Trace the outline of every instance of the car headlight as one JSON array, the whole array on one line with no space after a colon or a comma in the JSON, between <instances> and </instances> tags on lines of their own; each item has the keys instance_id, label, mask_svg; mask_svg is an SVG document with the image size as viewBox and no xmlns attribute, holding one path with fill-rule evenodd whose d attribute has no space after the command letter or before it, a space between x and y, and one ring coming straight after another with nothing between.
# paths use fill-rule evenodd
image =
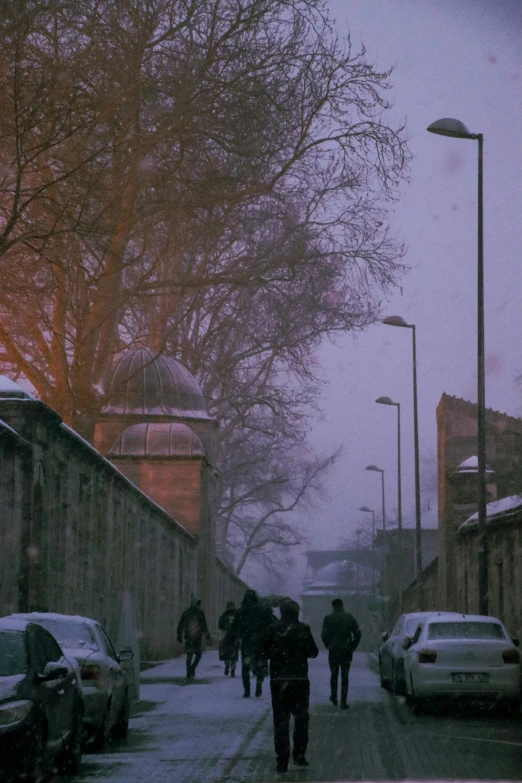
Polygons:
<instances>
[{"instance_id":1,"label":"car headlight","mask_svg":"<svg viewBox=\"0 0 522 783\"><path fill-rule=\"evenodd\" d=\"M32 702L28 700L21 700L19 701L11 702L0 706L0 727L5 727L19 722L25 719L29 714L33 706Z\"/></svg>"}]
</instances>

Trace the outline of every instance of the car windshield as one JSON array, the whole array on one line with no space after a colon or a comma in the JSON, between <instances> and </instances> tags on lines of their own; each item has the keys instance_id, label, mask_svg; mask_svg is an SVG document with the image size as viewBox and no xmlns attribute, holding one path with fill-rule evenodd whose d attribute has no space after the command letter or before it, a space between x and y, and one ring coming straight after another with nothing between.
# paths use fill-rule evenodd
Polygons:
<instances>
[{"instance_id":1,"label":"car windshield","mask_svg":"<svg viewBox=\"0 0 522 783\"><path fill-rule=\"evenodd\" d=\"M504 639L505 635L500 624L495 623L472 621L463 621L461 622L439 622L430 624L428 631L428 639Z\"/></svg>"},{"instance_id":2,"label":"car windshield","mask_svg":"<svg viewBox=\"0 0 522 783\"><path fill-rule=\"evenodd\" d=\"M25 637L24 633L20 631L1 630L0 633L0 676L4 677L22 674L26 671L27 665L27 659Z\"/></svg>"},{"instance_id":3,"label":"car windshield","mask_svg":"<svg viewBox=\"0 0 522 783\"><path fill-rule=\"evenodd\" d=\"M38 623L45 627L56 639L63 648L87 649L94 650L99 649L94 633L88 624L84 623L51 618L39 619Z\"/></svg>"}]
</instances>

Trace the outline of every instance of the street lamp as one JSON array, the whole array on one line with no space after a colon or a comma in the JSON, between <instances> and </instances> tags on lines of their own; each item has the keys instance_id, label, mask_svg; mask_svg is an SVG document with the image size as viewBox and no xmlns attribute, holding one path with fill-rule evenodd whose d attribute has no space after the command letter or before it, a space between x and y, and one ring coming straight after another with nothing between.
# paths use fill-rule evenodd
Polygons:
<instances>
[{"instance_id":1,"label":"street lamp","mask_svg":"<svg viewBox=\"0 0 522 783\"><path fill-rule=\"evenodd\" d=\"M398 471L398 483L397 487L398 505L398 534L399 556L399 610L402 614L403 570L403 549L402 516L401 457L401 431L400 408L400 403L392 401L390 397L385 396L381 396L374 401L379 404L397 407L398 416L397 425L398 439L397 448L398 457L397 461Z\"/></svg>"},{"instance_id":2,"label":"street lamp","mask_svg":"<svg viewBox=\"0 0 522 783\"><path fill-rule=\"evenodd\" d=\"M486 504L486 432L485 409L485 356L484 351L485 339L484 316L484 266L483 243L483 134L472 134L461 121L451 118L443 118L431 124L426 130L434 134L456 138L478 141L478 227L477 292L477 380L478 394L477 415L478 437L478 574L479 614L488 615L488 568L486 546L486 519L487 515Z\"/></svg>"},{"instance_id":3,"label":"street lamp","mask_svg":"<svg viewBox=\"0 0 522 783\"><path fill-rule=\"evenodd\" d=\"M416 532L415 540L416 542L416 574L419 579L422 571L422 543L421 510L420 475L419 444L418 423L417 377L416 338L416 328L414 324L409 324L400 316L390 316L382 320L384 324L397 327L408 328L412 330L413 362L413 396L414 430L415 485Z\"/></svg>"},{"instance_id":4,"label":"street lamp","mask_svg":"<svg viewBox=\"0 0 522 783\"><path fill-rule=\"evenodd\" d=\"M360 582L359 578L360 562L360 536L362 531L359 528L356 532L357 542L357 551L356 574L356 591L358 598L360 594Z\"/></svg>"},{"instance_id":5,"label":"street lamp","mask_svg":"<svg viewBox=\"0 0 522 783\"><path fill-rule=\"evenodd\" d=\"M375 595L375 532L375 511L366 506L361 506L359 509L360 511L372 514L372 597L376 596Z\"/></svg>"},{"instance_id":6,"label":"street lamp","mask_svg":"<svg viewBox=\"0 0 522 783\"><path fill-rule=\"evenodd\" d=\"M383 533L384 541L384 563L383 570L384 596L384 621L386 627L387 613L386 595L387 583L387 548L386 529L385 506L384 470L379 468L375 465L371 464L366 467L365 470L375 472L379 472L381 476L382 504Z\"/></svg>"}]
</instances>

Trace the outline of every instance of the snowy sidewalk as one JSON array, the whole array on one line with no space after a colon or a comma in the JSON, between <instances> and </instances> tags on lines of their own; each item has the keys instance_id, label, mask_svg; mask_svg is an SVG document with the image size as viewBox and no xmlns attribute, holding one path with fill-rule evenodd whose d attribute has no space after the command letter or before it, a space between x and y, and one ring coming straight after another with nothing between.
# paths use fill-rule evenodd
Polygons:
<instances>
[{"instance_id":1,"label":"snowy sidewalk","mask_svg":"<svg viewBox=\"0 0 522 783\"><path fill-rule=\"evenodd\" d=\"M114 743L107 754L85 754L81 773L75 781L89 783L106 779L114 783L194 783L210 783L229 779L231 768L242 754L246 744L259 733L265 721L269 726L270 704L269 684L266 680L262 699L243 699L241 676L232 679L223 675L223 666L218 660L217 651L205 652L198 668L196 678L189 684L185 684L185 662L183 658L173 660L142 672L140 690L142 710L131 718L128 742Z\"/></svg>"}]
</instances>

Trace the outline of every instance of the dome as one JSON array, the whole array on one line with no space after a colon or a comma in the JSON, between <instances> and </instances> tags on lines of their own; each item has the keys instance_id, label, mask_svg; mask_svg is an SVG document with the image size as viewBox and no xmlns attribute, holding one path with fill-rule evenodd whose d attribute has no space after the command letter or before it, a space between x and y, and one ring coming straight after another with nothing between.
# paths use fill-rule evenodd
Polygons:
<instances>
[{"instance_id":1,"label":"dome","mask_svg":"<svg viewBox=\"0 0 522 783\"><path fill-rule=\"evenodd\" d=\"M170 356L158 355L149 349L144 348L125 352L115 362L109 388L108 401L102 412L106 414L119 415L158 416L174 416L184 418L209 419L206 403L202 392L196 380L180 362Z\"/></svg>"},{"instance_id":2,"label":"dome","mask_svg":"<svg viewBox=\"0 0 522 783\"><path fill-rule=\"evenodd\" d=\"M183 423L177 422L171 423L142 423L131 426L120 434L108 454L108 458L121 457L205 457L204 447L196 433Z\"/></svg>"}]
</instances>

